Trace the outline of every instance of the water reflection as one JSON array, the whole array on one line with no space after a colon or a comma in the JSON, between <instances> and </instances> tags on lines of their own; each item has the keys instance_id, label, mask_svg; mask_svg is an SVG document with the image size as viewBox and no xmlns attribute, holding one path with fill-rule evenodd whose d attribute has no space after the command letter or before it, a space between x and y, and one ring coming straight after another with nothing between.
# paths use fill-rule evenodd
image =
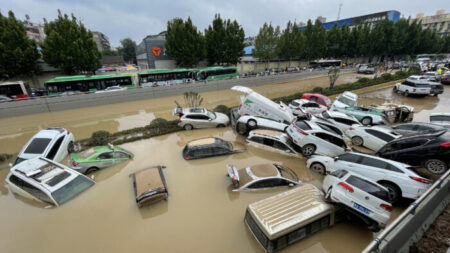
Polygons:
<instances>
[{"instance_id":1,"label":"water reflection","mask_svg":"<svg viewBox=\"0 0 450 253\"><path fill-rule=\"evenodd\" d=\"M164 200L157 203L139 208L139 212L142 218L143 219L147 219L156 217L168 212L169 208L168 200ZM169 193L169 199L170 197L170 191ZM136 208L138 208L137 206L136 204Z\"/></svg>"}]
</instances>

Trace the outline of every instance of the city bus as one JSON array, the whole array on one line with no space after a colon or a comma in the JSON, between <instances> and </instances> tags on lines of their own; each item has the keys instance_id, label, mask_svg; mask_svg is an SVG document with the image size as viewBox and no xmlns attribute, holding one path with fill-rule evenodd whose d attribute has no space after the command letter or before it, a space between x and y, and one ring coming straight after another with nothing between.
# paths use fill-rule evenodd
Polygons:
<instances>
[{"instance_id":1,"label":"city bus","mask_svg":"<svg viewBox=\"0 0 450 253\"><path fill-rule=\"evenodd\" d=\"M141 87L153 87L157 86L177 84L189 82L192 80L192 74L194 70L184 69L171 69L173 70L165 69L151 69L144 73L139 73L139 83Z\"/></svg>"},{"instance_id":2,"label":"city bus","mask_svg":"<svg viewBox=\"0 0 450 253\"><path fill-rule=\"evenodd\" d=\"M11 82L6 82L0 83L0 95L6 96L12 99L16 100L20 100L29 99L29 98L32 93L29 86L28 85L22 81L15 81Z\"/></svg>"},{"instance_id":3,"label":"city bus","mask_svg":"<svg viewBox=\"0 0 450 253\"><path fill-rule=\"evenodd\" d=\"M205 81L220 80L233 78L238 76L238 73L236 67L208 67L194 72L194 75L198 81Z\"/></svg>"},{"instance_id":4,"label":"city bus","mask_svg":"<svg viewBox=\"0 0 450 253\"><path fill-rule=\"evenodd\" d=\"M332 67L330 66L336 67L340 67L342 62L340 61L342 60L326 60L322 59L320 60L312 61L311 60L310 65L312 68L323 67Z\"/></svg>"},{"instance_id":5,"label":"city bus","mask_svg":"<svg viewBox=\"0 0 450 253\"><path fill-rule=\"evenodd\" d=\"M65 92L94 92L98 90L103 90L108 87L115 86L119 86L129 88L129 89L134 88L134 79L132 75L128 74L122 74L118 75L92 75L90 76L86 75L66 76L56 77L52 79L45 82L45 87L49 95L58 95Z\"/></svg>"}]
</instances>

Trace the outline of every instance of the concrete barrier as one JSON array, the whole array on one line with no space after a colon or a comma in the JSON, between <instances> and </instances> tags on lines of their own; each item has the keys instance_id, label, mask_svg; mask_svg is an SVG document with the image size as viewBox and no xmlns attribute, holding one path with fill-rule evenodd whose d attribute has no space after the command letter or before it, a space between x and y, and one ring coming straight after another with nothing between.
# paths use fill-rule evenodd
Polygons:
<instances>
[{"instance_id":1,"label":"concrete barrier","mask_svg":"<svg viewBox=\"0 0 450 253\"><path fill-rule=\"evenodd\" d=\"M281 75L255 77L247 78L225 80L206 82L199 82L186 84L182 84L174 86L167 86L131 89L119 92L102 93L94 94L96 93L68 96L44 97L38 97L34 99L10 102L0 104L0 118L4 118L16 116L57 111L109 104L163 97L179 95L189 91L204 92L229 89L235 85L250 86L263 85L272 83L288 81L311 77L327 75L327 70L318 71L294 73ZM346 69L341 72L346 73L353 72L353 69Z\"/></svg>"}]
</instances>

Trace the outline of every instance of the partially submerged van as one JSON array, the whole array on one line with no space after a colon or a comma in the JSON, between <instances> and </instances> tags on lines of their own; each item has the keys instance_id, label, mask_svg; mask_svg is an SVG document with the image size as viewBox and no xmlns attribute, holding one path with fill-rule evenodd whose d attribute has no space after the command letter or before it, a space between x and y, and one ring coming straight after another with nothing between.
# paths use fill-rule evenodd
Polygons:
<instances>
[{"instance_id":1,"label":"partially submerged van","mask_svg":"<svg viewBox=\"0 0 450 253\"><path fill-rule=\"evenodd\" d=\"M323 192L311 184L304 184L293 189L259 201L251 204L247 208L245 216L245 222L255 238L264 249L268 252L275 252L303 239L308 236L316 232L334 225L335 219L336 207L325 202Z\"/></svg>"},{"instance_id":2,"label":"partially submerged van","mask_svg":"<svg viewBox=\"0 0 450 253\"><path fill-rule=\"evenodd\" d=\"M292 111L288 106L281 102L277 103L269 99L254 91L250 88L242 86L233 86L231 90L242 92L248 94L244 97L241 97L241 104L238 111L240 115L250 115L273 119L273 120L287 124L290 124L294 121L295 117L292 112Z\"/></svg>"},{"instance_id":3,"label":"partially submerged van","mask_svg":"<svg viewBox=\"0 0 450 253\"><path fill-rule=\"evenodd\" d=\"M131 174L135 196L136 202L139 207L152 204L168 198L168 194L167 187L164 175L162 170L166 166L157 166L153 167L138 171L138 172Z\"/></svg>"}]
</instances>

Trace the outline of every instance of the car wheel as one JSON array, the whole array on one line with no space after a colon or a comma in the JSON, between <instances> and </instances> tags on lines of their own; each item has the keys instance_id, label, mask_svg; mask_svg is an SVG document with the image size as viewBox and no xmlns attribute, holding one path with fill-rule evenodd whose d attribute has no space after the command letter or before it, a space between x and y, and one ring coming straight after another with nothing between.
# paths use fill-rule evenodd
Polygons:
<instances>
[{"instance_id":1,"label":"car wheel","mask_svg":"<svg viewBox=\"0 0 450 253\"><path fill-rule=\"evenodd\" d=\"M248 126L252 128L256 127L257 126L257 122L254 120L249 120L247 123Z\"/></svg>"},{"instance_id":2,"label":"car wheel","mask_svg":"<svg viewBox=\"0 0 450 253\"><path fill-rule=\"evenodd\" d=\"M310 169L311 170L320 174L325 175L326 169L324 165L318 162L314 162L316 163L311 164Z\"/></svg>"},{"instance_id":3,"label":"car wheel","mask_svg":"<svg viewBox=\"0 0 450 253\"><path fill-rule=\"evenodd\" d=\"M390 203L394 203L398 201L401 197L401 192L399 188L395 185L391 183L385 182L380 182L380 184L388 189L388 198Z\"/></svg>"},{"instance_id":4,"label":"car wheel","mask_svg":"<svg viewBox=\"0 0 450 253\"><path fill-rule=\"evenodd\" d=\"M302 150L302 154L307 157L313 155L316 149L316 147L312 144L306 144L308 145L304 145L301 150Z\"/></svg>"},{"instance_id":5,"label":"car wheel","mask_svg":"<svg viewBox=\"0 0 450 253\"><path fill-rule=\"evenodd\" d=\"M409 93L407 89L404 93L404 94L407 98L409 95Z\"/></svg>"},{"instance_id":6,"label":"car wheel","mask_svg":"<svg viewBox=\"0 0 450 253\"><path fill-rule=\"evenodd\" d=\"M439 175L443 174L448 168L448 166L444 161L437 159L428 159L430 160L426 160L424 164L426 169L430 172L434 174Z\"/></svg>"},{"instance_id":7,"label":"car wheel","mask_svg":"<svg viewBox=\"0 0 450 253\"><path fill-rule=\"evenodd\" d=\"M216 126L218 127L216 128L222 128L226 126L224 124L220 124Z\"/></svg>"},{"instance_id":8,"label":"car wheel","mask_svg":"<svg viewBox=\"0 0 450 253\"><path fill-rule=\"evenodd\" d=\"M370 117L366 117L362 119L361 123L364 125L371 125L372 123L372 118Z\"/></svg>"},{"instance_id":9,"label":"car wheel","mask_svg":"<svg viewBox=\"0 0 450 253\"><path fill-rule=\"evenodd\" d=\"M95 172L99 170L100 169L96 167L92 167L88 169L85 173L85 174L89 174Z\"/></svg>"},{"instance_id":10,"label":"car wheel","mask_svg":"<svg viewBox=\"0 0 450 253\"><path fill-rule=\"evenodd\" d=\"M325 195L325 199L330 202L331 202L331 197L332 187L330 186L327 191Z\"/></svg>"},{"instance_id":11,"label":"car wheel","mask_svg":"<svg viewBox=\"0 0 450 253\"><path fill-rule=\"evenodd\" d=\"M193 126L189 124L185 124L187 125L184 125L183 129L184 127L184 130L192 130L193 128Z\"/></svg>"},{"instance_id":12,"label":"car wheel","mask_svg":"<svg viewBox=\"0 0 450 253\"><path fill-rule=\"evenodd\" d=\"M362 138L358 136L355 136L351 138L351 141L353 145L358 146L362 146L363 144L363 140Z\"/></svg>"},{"instance_id":13,"label":"car wheel","mask_svg":"<svg viewBox=\"0 0 450 253\"><path fill-rule=\"evenodd\" d=\"M71 142L68 144L68 153L72 153L76 150L75 149L73 141L69 141Z\"/></svg>"},{"instance_id":14,"label":"car wheel","mask_svg":"<svg viewBox=\"0 0 450 253\"><path fill-rule=\"evenodd\" d=\"M397 86L394 86L393 89L394 92L398 92Z\"/></svg>"}]
</instances>

